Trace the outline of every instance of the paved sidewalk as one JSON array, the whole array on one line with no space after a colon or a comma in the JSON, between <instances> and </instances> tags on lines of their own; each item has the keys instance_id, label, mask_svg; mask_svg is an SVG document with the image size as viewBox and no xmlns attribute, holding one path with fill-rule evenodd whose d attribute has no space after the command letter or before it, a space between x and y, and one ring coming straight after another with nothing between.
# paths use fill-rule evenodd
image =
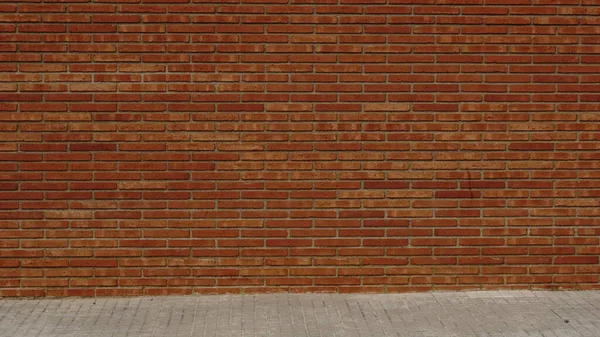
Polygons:
<instances>
[{"instance_id":1,"label":"paved sidewalk","mask_svg":"<svg viewBox=\"0 0 600 337\"><path fill-rule=\"evenodd\" d=\"M600 336L600 291L570 292L522 291L495 291L491 292L449 292L445 293L340 295L334 294L281 294L248 296L208 296L28 300L0 299L0 336L20 337L47 336L133 336L137 337L174 336L324 336L565 336Z\"/></svg>"}]
</instances>

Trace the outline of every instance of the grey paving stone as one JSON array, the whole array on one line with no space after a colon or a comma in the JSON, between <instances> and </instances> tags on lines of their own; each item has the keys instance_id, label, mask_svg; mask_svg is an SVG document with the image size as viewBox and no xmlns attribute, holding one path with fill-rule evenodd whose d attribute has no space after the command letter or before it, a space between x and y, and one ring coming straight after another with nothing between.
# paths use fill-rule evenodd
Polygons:
<instances>
[{"instance_id":1,"label":"grey paving stone","mask_svg":"<svg viewBox=\"0 0 600 337\"><path fill-rule=\"evenodd\" d=\"M277 336L317 337L464 336L492 337L507 336L534 336L553 337L600 336L600 291L564 292L534 291L480 291L476 292L463 292L371 295L307 294L287 294L227 296L182 296L164 297L30 300L24 299L0 299L0 337L51 337L55 336L80 337L154 337L239 336L244 337Z\"/></svg>"}]
</instances>

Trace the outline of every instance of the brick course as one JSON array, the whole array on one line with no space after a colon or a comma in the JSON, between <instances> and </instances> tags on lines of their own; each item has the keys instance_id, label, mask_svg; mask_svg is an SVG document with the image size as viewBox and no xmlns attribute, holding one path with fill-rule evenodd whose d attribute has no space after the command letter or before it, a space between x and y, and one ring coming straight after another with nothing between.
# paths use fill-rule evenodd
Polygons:
<instances>
[{"instance_id":1,"label":"brick course","mask_svg":"<svg viewBox=\"0 0 600 337\"><path fill-rule=\"evenodd\" d=\"M600 1L594 0L187 0L34 1L3 1L0 9L0 296L84 296L303 291L384 292L470 289L558 288L577 289L598 288L600 243Z\"/></svg>"}]
</instances>

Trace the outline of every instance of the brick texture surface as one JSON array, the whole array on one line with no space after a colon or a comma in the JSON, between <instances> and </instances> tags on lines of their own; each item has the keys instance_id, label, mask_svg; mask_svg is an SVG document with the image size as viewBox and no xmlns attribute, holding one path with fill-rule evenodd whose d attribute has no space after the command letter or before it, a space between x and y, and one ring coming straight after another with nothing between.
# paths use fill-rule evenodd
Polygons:
<instances>
[{"instance_id":1,"label":"brick texture surface","mask_svg":"<svg viewBox=\"0 0 600 337\"><path fill-rule=\"evenodd\" d=\"M0 5L0 296L88 296L295 291L384 292L493 288L598 288L600 271L600 1L594 0L123 0L7 1Z\"/></svg>"}]
</instances>

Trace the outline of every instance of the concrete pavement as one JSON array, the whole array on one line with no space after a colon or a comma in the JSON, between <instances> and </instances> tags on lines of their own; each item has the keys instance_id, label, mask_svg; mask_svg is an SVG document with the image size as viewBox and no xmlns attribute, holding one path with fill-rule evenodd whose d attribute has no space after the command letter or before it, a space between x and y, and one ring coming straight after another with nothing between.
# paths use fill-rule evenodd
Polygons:
<instances>
[{"instance_id":1,"label":"concrete pavement","mask_svg":"<svg viewBox=\"0 0 600 337\"><path fill-rule=\"evenodd\" d=\"M476 291L470 292L341 295L337 294L278 294L268 295L163 297L59 299L0 299L0 337L62 336L110 337L123 336L148 337L227 336L337 336L526 336L600 336L600 291L560 292L538 291Z\"/></svg>"}]
</instances>

